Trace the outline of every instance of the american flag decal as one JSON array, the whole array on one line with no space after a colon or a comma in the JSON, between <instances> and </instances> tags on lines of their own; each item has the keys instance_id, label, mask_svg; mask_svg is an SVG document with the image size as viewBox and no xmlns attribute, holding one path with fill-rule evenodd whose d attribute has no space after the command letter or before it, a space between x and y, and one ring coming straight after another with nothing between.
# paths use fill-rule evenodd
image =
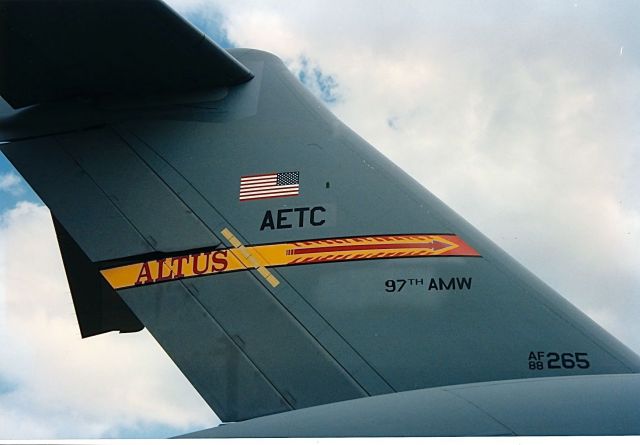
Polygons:
<instances>
[{"instance_id":1,"label":"american flag decal","mask_svg":"<svg viewBox=\"0 0 640 445\"><path fill-rule=\"evenodd\" d=\"M299 196L299 171L294 172L286 172L265 174L242 176L240 182L239 201L243 201L295 196Z\"/></svg>"}]
</instances>

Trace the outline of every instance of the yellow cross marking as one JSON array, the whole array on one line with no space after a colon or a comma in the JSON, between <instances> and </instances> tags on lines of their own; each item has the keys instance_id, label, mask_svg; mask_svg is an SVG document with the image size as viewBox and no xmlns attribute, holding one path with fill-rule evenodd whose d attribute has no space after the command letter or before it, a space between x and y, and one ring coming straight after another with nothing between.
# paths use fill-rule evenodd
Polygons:
<instances>
[{"instance_id":1,"label":"yellow cross marking","mask_svg":"<svg viewBox=\"0 0 640 445\"><path fill-rule=\"evenodd\" d=\"M228 228L224 228L221 233L231 244L235 248L239 251L242 256L250 263L251 267L255 268L262 277L274 288L279 285L279 280L269 272L256 256L252 255L248 248L243 245L239 240ZM240 259L241 262L246 263Z\"/></svg>"}]
</instances>

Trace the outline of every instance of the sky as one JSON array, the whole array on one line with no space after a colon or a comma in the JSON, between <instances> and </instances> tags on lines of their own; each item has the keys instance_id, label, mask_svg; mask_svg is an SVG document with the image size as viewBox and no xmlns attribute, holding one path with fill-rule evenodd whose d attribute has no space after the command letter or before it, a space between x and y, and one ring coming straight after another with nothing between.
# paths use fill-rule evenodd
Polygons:
<instances>
[{"instance_id":1,"label":"sky","mask_svg":"<svg viewBox=\"0 0 640 445\"><path fill-rule=\"evenodd\" d=\"M635 351L640 352L640 203L640 30L633 19L640 16L640 2L399 1L221 1L173 0L168 3L223 47L251 47L269 51L281 57L294 74L338 117L543 280ZM4 158L0 161L0 439L32 438L165 437L215 425L219 421L148 333L108 334L81 340L48 210ZM36 279L24 272L28 269L41 271Z\"/></svg>"}]
</instances>

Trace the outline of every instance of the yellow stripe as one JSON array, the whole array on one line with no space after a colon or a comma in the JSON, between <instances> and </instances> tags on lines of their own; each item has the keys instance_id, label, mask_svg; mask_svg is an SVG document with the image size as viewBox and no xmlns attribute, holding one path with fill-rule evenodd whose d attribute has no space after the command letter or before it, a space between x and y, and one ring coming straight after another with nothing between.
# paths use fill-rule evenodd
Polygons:
<instances>
[{"instance_id":1,"label":"yellow stripe","mask_svg":"<svg viewBox=\"0 0 640 445\"><path fill-rule=\"evenodd\" d=\"M246 247L239 240L229 229L225 228L220 232L233 247L228 249L211 250L187 255L170 257L105 269L100 272L114 289L118 289L172 280L234 271L254 269L273 287L279 286L279 281L266 267L368 259L459 255L466 256L480 256L477 252L468 246L456 235L400 235L342 238L294 242Z\"/></svg>"}]
</instances>

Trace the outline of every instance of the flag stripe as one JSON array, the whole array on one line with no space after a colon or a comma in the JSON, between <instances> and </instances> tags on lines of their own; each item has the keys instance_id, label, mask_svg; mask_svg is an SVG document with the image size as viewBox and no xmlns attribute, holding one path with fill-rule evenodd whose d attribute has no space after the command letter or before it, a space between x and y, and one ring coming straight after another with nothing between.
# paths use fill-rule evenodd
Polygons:
<instances>
[{"instance_id":1,"label":"flag stripe","mask_svg":"<svg viewBox=\"0 0 640 445\"><path fill-rule=\"evenodd\" d=\"M299 188L299 186L297 185L289 185L283 186L285 185L281 186L275 186L259 187L247 188L243 188L240 193L243 194L249 192L258 192L266 190L279 190L287 188Z\"/></svg>"},{"instance_id":2,"label":"flag stripe","mask_svg":"<svg viewBox=\"0 0 640 445\"><path fill-rule=\"evenodd\" d=\"M244 193L240 195L242 197L247 196L251 196L266 195L276 193L298 193L298 189L293 189L287 188L289 189L282 189L265 191L248 193Z\"/></svg>"},{"instance_id":3,"label":"flag stripe","mask_svg":"<svg viewBox=\"0 0 640 445\"><path fill-rule=\"evenodd\" d=\"M244 186L254 184L276 184L277 182L277 178L271 178L269 179L262 179L258 180L246 181L241 182L241 185Z\"/></svg>"},{"instance_id":4,"label":"flag stripe","mask_svg":"<svg viewBox=\"0 0 640 445\"><path fill-rule=\"evenodd\" d=\"M287 187L272 188L265 190L254 191L242 192L239 196L247 196L260 195L272 193L293 192L297 193L299 189L298 186L285 186Z\"/></svg>"},{"instance_id":5,"label":"flag stripe","mask_svg":"<svg viewBox=\"0 0 640 445\"><path fill-rule=\"evenodd\" d=\"M247 201L254 200L267 199L280 197L293 196L298 196L298 192L295 192L291 193L279 194L263 195L265 196L246 197L240 198L240 201Z\"/></svg>"},{"instance_id":6,"label":"flag stripe","mask_svg":"<svg viewBox=\"0 0 640 445\"><path fill-rule=\"evenodd\" d=\"M276 187L283 187L285 186L267 185L253 185L251 186L243 186L241 192L248 191L260 190L269 189L273 189ZM297 185L294 186L297 187Z\"/></svg>"},{"instance_id":7,"label":"flag stripe","mask_svg":"<svg viewBox=\"0 0 640 445\"><path fill-rule=\"evenodd\" d=\"M270 195L276 193L298 193L298 189L286 189L282 190L272 190L256 193L244 193L240 195L241 197L246 196L251 196Z\"/></svg>"},{"instance_id":8,"label":"flag stripe","mask_svg":"<svg viewBox=\"0 0 640 445\"><path fill-rule=\"evenodd\" d=\"M265 174L255 175L243 176L241 177L241 181L245 180L260 179L275 177L277 177L277 174L275 173L271 174Z\"/></svg>"}]
</instances>

